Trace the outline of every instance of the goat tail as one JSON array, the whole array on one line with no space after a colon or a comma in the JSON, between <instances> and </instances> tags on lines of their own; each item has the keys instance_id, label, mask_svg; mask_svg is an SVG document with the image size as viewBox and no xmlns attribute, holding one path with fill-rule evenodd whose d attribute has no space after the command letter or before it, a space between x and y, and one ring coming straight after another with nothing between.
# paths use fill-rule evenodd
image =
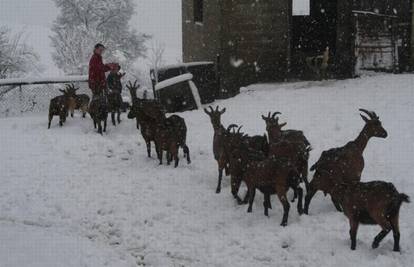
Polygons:
<instances>
[{"instance_id":1,"label":"goat tail","mask_svg":"<svg viewBox=\"0 0 414 267\"><path fill-rule=\"evenodd\" d=\"M401 204L403 202L407 203L410 203L410 197L407 195L403 193L400 193L398 197Z\"/></svg>"},{"instance_id":2,"label":"goat tail","mask_svg":"<svg viewBox=\"0 0 414 267\"><path fill-rule=\"evenodd\" d=\"M315 164L311 166L310 170L313 171L315 171L317 167L318 164L316 162Z\"/></svg>"},{"instance_id":3,"label":"goat tail","mask_svg":"<svg viewBox=\"0 0 414 267\"><path fill-rule=\"evenodd\" d=\"M395 199L391 202L388 208L386 213L388 218L391 218L397 215L398 215L400 208L403 202L408 203L410 203L410 199L408 195L401 193L399 193Z\"/></svg>"}]
</instances>

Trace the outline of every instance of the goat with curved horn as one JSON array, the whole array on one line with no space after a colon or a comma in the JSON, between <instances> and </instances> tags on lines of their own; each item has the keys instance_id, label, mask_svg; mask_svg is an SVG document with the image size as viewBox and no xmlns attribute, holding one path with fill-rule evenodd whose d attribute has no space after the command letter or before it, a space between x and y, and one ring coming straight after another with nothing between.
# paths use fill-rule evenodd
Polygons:
<instances>
[{"instance_id":1,"label":"goat with curved horn","mask_svg":"<svg viewBox=\"0 0 414 267\"><path fill-rule=\"evenodd\" d=\"M229 134L230 133L232 129L238 128L239 126L235 124L232 124L228 126L226 130Z\"/></svg>"},{"instance_id":2,"label":"goat with curved horn","mask_svg":"<svg viewBox=\"0 0 414 267\"><path fill-rule=\"evenodd\" d=\"M371 111L369 111L365 109L360 108L359 111L360 111L366 114L371 118L369 119L379 119L379 118L375 112Z\"/></svg>"},{"instance_id":3,"label":"goat with curved horn","mask_svg":"<svg viewBox=\"0 0 414 267\"><path fill-rule=\"evenodd\" d=\"M278 115L281 115L283 113L279 112L275 112L273 113L271 118L274 119L276 119L274 118Z\"/></svg>"},{"instance_id":4,"label":"goat with curved horn","mask_svg":"<svg viewBox=\"0 0 414 267\"><path fill-rule=\"evenodd\" d=\"M334 187L333 180L337 183L344 182L346 183L359 182L365 165L364 160L363 153L369 141L372 137L385 138L388 136L387 131L383 127L378 117L374 112L363 109L358 110L369 116L370 120L362 114L359 115L365 120L365 125L358 136L353 140L349 142L344 146L324 151L317 162L312 166L310 170L315 171L314 176L310 184L305 201L305 213L307 214L311 200L317 191L320 190L327 194L331 194ZM333 197L332 198L333 203L338 211L343 211L339 201Z\"/></svg>"},{"instance_id":5,"label":"goat with curved horn","mask_svg":"<svg viewBox=\"0 0 414 267\"><path fill-rule=\"evenodd\" d=\"M221 183L223 174L223 170L225 170L227 176L229 167L229 163L227 155L225 152L225 148L224 146L227 138L226 134L227 132L225 128L221 122L221 116L225 113L226 109L224 108L220 111L217 105L215 109L211 106L209 106L208 109L204 109L204 111L209 117L214 130L213 145L213 150L214 158L217 162L218 166L218 184L216 189L216 193L221 193ZM231 129L228 128L229 132Z\"/></svg>"}]
</instances>

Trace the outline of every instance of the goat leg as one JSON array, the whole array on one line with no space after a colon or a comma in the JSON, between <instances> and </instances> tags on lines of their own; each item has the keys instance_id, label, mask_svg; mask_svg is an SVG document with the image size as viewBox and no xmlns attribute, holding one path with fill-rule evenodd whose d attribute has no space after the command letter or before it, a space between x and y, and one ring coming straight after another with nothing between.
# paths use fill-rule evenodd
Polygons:
<instances>
[{"instance_id":1,"label":"goat leg","mask_svg":"<svg viewBox=\"0 0 414 267\"><path fill-rule=\"evenodd\" d=\"M249 201L249 206L247 212L250 213L252 212L252 206L254 201L256 190L255 188L250 188L248 189Z\"/></svg>"},{"instance_id":2,"label":"goat leg","mask_svg":"<svg viewBox=\"0 0 414 267\"><path fill-rule=\"evenodd\" d=\"M99 121L97 122L98 126L98 133L102 135L103 134L102 130L102 126L101 121Z\"/></svg>"},{"instance_id":3,"label":"goat leg","mask_svg":"<svg viewBox=\"0 0 414 267\"><path fill-rule=\"evenodd\" d=\"M115 116L115 112L113 110L111 113L111 118L113 126L116 126Z\"/></svg>"},{"instance_id":4,"label":"goat leg","mask_svg":"<svg viewBox=\"0 0 414 267\"><path fill-rule=\"evenodd\" d=\"M183 146L183 150L187 160L187 164L190 164L191 162L190 156L190 152L188 147L189 146L185 145Z\"/></svg>"},{"instance_id":5,"label":"goat leg","mask_svg":"<svg viewBox=\"0 0 414 267\"><path fill-rule=\"evenodd\" d=\"M177 168L179 163L178 150L177 150L174 155L175 163L174 167Z\"/></svg>"},{"instance_id":6,"label":"goat leg","mask_svg":"<svg viewBox=\"0 0 414 267\"><path fill-rule=\"evenodd\" d=\"M163 151L160 146L159 148L158 146L158 149L156 145L156 148L159 161L159 165L162 165L163 157Z\"/></svg>"},{"instance_id":7,"label":"goat leg","mask_svg":"<svg viewBox=\"0 0 414 267\"><path fill-rule=\"evenodd\" d=\"M219 167L218 172L219 170L218 182L217 189L216 187L216 192L217 194L221 192L221 185L223 173L223 169Z\"/></svg>"},{"instance_id":8,"label":"goat leg","mask_svg":"<svg viewBox=\"0 0 414 267\"><path fill-rule=\"evenodd\" d=\"M280 225L284 227L287 226L288 220L288 218L290 207L289 201L287 200L286 193L281 190L282 189L277 189L277 194L279 199L283 206L283 210L284 210L282 221Z\"/></svg>"},{"instance_id":9,"label":"goat leg","mask_svg":"<svg viewBox=\"0 0 414 267\"><path fill-rule=\"evenodd\" d=\"M385 229L383 230L375 237L373 242L372 244L372 248L374 249L378 248L381 241L387 236L390 231L390 229Z\"/></svg>"},{"instance_id":10,"label":"goat leg","mask_svg":"<svg viewBox=\"0 0 414 267\"><path fill-rule=\"evenodd\" d=\"M121 122L121 112L119 108L117 111L117 119L119 125Z\"/></svg>"},{"instance_id":11,"label":"goat leg","mask_svg":"<svg viewBox=\"0 0 414 267\"><path fill-rule=\"evenodd\" d=\"M264 214L265 216L269 216L268 214L268 210L270 206L271 201L270 199L270 195L269 193L265 193L264 196L264 203L263 201L264 209Z\"/></svg>"},{"instance_id":12,"label":"goat leg","mask_svg":"<svg viewBox=\"0 0 414 267\"><path fill-rule=\"evenodd\" d=\"M309 190L307 190L307 193L305 198L304 213L308 215L309 210L309 206L312 199L316 192L315 188L314 190L313 179L312 181L309 185Z\"/></svg>"},{"instance_id":13,"label":"goat leg","mask_svg":"<svg viewBox=\"0 0 414 267\"><path fill-rule=\"evenodd\" d=\"M296 198L298 198L298 195L297 188L293 187L292 188L294 192L294 193L293 197L291 201L292 203L295 202Z\"/></svg>"},{"instance_id":14,"label":"goat leg","mask_svg":"<svg viewBox=\"0 0 414 267\"><path fill-rule=\"evenodd\" d=\"M299 186L297 187L298 197L297 210L300 216L301 215L303 214L303 208L302 204L303 196L303 189Z\"/></svg>"},{"instance_id":15,"label":"goat leg","mask_svg":"<svg viewBox=\"0 0 414 267\"><path fill-rule=\"evenodd\" d=\"M52 122L53 115L50 115L49 113L49 120L48 125L48 129L50 129L51 125L51 120Z\"/></svg>"},{"instance_id":16,"label":"goat leg","mask_svg":"<svg viewBox=\"0 0 414 267\"><path fill-rule=\"evenodd\" d=\"M392 229L393 233L394 241L394 246L393 251L398 252L400 251L400 245L399 247L400 238L399 225L398 220L399 222L399 217L397 213L391 220Z\"/></svg>"},{"instance_id":17,"label":"goat leg","mask_svg":"<svg viewBox=\"0 0 414 267\"><path fill-rule=\"evenodd\" d=\"M105 117L103 121L104 123L103 133L104 132L106 132L107 124L107 117Z\"/></svg>"},{"instance_id":18,"label":"goat leg","mask_svg":"<svg viewBox=\"0 0 414 267\"><path fill-rule=\"evenodd\" d=\"M241 181L242 180L238 178L240 177L234 177L232 174L231 176L231 192L233 196L237 201L240 206L241 204L242 206L243 202L239 196L238 197L238 192L240 187Z\"/></svg>"},{"instance_id":19,"label":"goat leg","mask_svg":"<svg viewBox=\"0 0 414 267\"><path fill-rule=\"evenodd\" d=\"M147 153L148 157L151 158L151 141L145 140L146 141Z\"/></svg>"},{"instance_id":20,"label":"goat leg","mask_svg":"<svg viewBox=\"0 0 414 267\"><path fill-rule=\"evenodd\" d=\"M351 215L349 219L350 225L350 230L351 246L351 250L355 250L356 248L356 239L359 223L357 219L356 219L354 215Z\"/></svg>"}]
</instances>

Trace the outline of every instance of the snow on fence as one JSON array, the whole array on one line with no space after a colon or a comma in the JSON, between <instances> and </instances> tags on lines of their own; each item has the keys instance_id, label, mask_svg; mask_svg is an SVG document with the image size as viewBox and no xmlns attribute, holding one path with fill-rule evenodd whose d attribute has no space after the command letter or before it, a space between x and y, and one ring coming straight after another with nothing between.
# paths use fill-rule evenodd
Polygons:
<instances>
[{"instance_id":1,"label":"snow on fence","mask_svg":"<svg viewBox=\"0 0 414 267\"><path fill-rule=\"evenodd\" d=\"M88 80L88 76L86 75L80 75L78 76L68 76L60 77L38 78L18 78L4 79L0 79L0 86L17 86L26 85L47 84L65 83L82 82L87 82Z\"/></svg>"},{"instance_id":2,"label":"snow on fence","mask_svg":"<svg viewBox=\"0 0 414 267\"><path fill-rule=\"evenodd\" d=\"M69 76L53 77L31 78L22 78L0 79L0 117L12 116L28 112L34 112L47 111L50 99L57 95L61 94L53 84L76 83L83 83L80 87L80 93L89 93L86 83L88 80L88 76L82 75L84 76ZM23 91L22 86L25 86Z\"/></svg>"}]
</instances>

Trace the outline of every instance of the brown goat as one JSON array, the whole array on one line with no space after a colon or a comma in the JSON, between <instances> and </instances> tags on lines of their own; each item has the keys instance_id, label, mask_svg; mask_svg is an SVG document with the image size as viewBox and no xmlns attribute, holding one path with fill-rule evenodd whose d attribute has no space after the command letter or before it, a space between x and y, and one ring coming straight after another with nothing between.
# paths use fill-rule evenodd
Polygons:
<instances>
[{"instance_id":1,"label":"brown goat","mask_svg":"<svg viewBox=\"0 0 414 267\"><path fill-rule=\"evenodd\" d=\"M228 173L229 161L224 147L226 135L226 130L221 123L221 116L225 113L226 109L224 108L220 110L218 105L214 110L210 105L209 107L210 110L204 109L204 112L209 116L214 130L213 145L213 151L214 157L217 162L219 175L218 176L218 184L216 189L216 193L220 193L221 189L221 185L223 173L223 170L226 170L226 176Z\"/></svg>"},{"instance_id":2,"label":"brown goat","mask_svg":"<svg viewBox=\"0 0 414 267\"><path fill-rule=\"evenodd\" d=\"M68 103L68 108L72 118L74 115L74 111L79 109L82 113L82 117L85 118L88 111L89 101L90 103L90 98L88 95L84 94L77 94L78 89L80 88L75 88L75 84L67 84L65 90L59 90L67 96L69 100Z\"/></svg>"},{"instance_id":3,"label":"brown goat","mask_svg":"<svg viewBox=\"0 0 414 267\"><path fill-rule=\"evenodd\" d=\"M394 251L400 251L399 242L400 238L399 225L399 211L403 202L409 203L409 196L398 192L392 183L388 183L381 181L374 181L365 183L357 182L337 184L330 193L338 202L342 206L344 213L349 219L350 225L351 249L356 250L356 239L359 223L366 224L377 224L383 229L375 238L372 244L372 248L376 249L390 231L393 231L394 241Z\"/></svg>"},{"instance_id":4,"label":"brown goat","mask_svg":"<svg viewBox=\"0 0 414 267\"><path fill-rule=\"evenodd\" d=\"M103 96L95 95L90 103L88 110L91 117L93 121L94 127L95 129L98 128L98 133L102 135L106 131L107 125L108 109L107 100L105 96ZM103 122L103 127L102 125Z\"/></svg>"},{"instance_id":5,"label":"brown goat","mask_svg":"<svg viewBox=\"0 0 414 267\"><path fill-rule=\"evenodd\" d=\"M264 206L265 210L265 214L267 214L267 208L270 206L265 204L270 202L270 194L276 193L283 206L284 212L281 226L286 226L287 224L290 205L286 195L289 188L289 181L290 177L298 175L296 169L284 160L268 158L262 161L252 161L248 163L247 168L244 174L243 179L247 185L249 198L249 203L248 212L252 212L252 206L254 199L256 189L259 189L265 196ZM297 210L300 214L301 211Z\"/></svg>"},{"instance_id":6,"label":"brown goat","mask_svg":"<svg viewBox=\"0 0 414 267\"><path fill-rule=\"evenodd\" d=\"M67 116L70 114L73 119L74 115L74 111L76 108L76 90L79 90L74 87L74 85L72 88L72 85L66 85L66 86L65 90L59 89L60 93L61 91L65 97L67 102L67 106L68 112Z\"/></svg>"},{"instance_id":7,"label":"brown goat","mask_svg":"<svg viewBox=\"0 0 414 267\"><path fill-rule=\"evenodd\" d=\"M256 147L252 147L248 141L246 141L246 136L240 132L241 127L240 126L237 132L234 129L238 127L237 125L233 124L227 128L225 135L224 149L226 154L229 161L229 173L231 177L231 192L234 197L240 205L246 203L247 203L247 194L243 201L238 195L239 190L243 177L245 171L249 162L254 160L258 161L266 159L267 155L263 153L263 151L255 149Z\"/></svg>"},{"instance_id":8,"label":"brown goat","mask_svg":"<svg viewBox=\"0 0 414 267\"><path fill-rule=\"evenodd\" d=\"M272 116L270 112L267 117L262 114L262 119L266 122L266 129L268 133L269 139L269 144L275 144L282 141L289 143L289 148L291 155L291 159L290 159L297 169L301 179L305 182L306 189L308 190L309 185L308 178L308 166L309 154L311 150L311 146L309 142L302 131L294 130L281 130L288 123L283 123L279 124L279 119L277 116L280 112L274 112ZM275 146L272 153L268 152L270 156L278 156ZM287 157L286 150L280 156ZM277 149L281 149L281 145L277 145Z\"/></svg>"},{"instance_id":9,"label":"brown goat","mask_svg":"<svg viewBox=\"0 0 414 267\"><path fill-rule=\"evenodd\" d=\"M271 143L269 146L269 158L281 159L285 160L290 164L295 167L298 171L299 176L295 177L290 177L289 182L289 186L294 190L294 196L292 200L293 203L297 197L298 199L298 209L302 215L302 207L303 189L299 186L302 180L301 173L303 173L303 168L308 165L304 165L305 160L303 157L303 151L306 151L306 147L304 147L304 144L296 143L292 143L284 140L276 143Z\"/></svg>"},{"instance_id":10,"label":"brown goat","mask_svg":"<svg viewBox=\"0 0 414 267\"><path fill-rule=\"evenodd\" d=\"M368 115L369 119L361 114L362 119L365 121L365 125L356 139L348 143L343 147L331 149L323 152L320 158L310 169L315 171L313 178L309 185L309 189L305 198L305 205L304 212L308 214L309 207L311 200L317 191L320 190L327 194L331 191L333 186L340 182L360 182L362 172L364 168L364 162L363 153L370 138L372 137L387 138L387 133L375 112L371 112L361 108L360 111ZM334 204L338 211L342 210L338 202L331 196Z\"/></svg>"},{"instance_id":11,"label":"brown goat","mask_svg":"<svg viewBox=\"0 0 414 267\"><path fill-rule=\"evenodd\" d=\"M176 115L173 115L167 118L164 116L157 118L154 138L157 155L161 166L163 155L163 151L167 151L167 164L169 165L172 160L176 161L174 167L177 167L179 162L178 152L180 147L182 147L184 151L184 154L187 159L187 163L190 164L191 162L190 158L189 149L186 144L186 140L187 128L184 119Z\"/></svg>"},{"instance_id":12,"label":"brown goat","mask_svg":"<svg viewBox=\"0 0 414 267\"><path fill-rule=\"evenodd\" d=\"M147 153L148 157L151 157L151 142L155 141L156 122L156 118L162 116L165 114L161 107L159 103L154 100L144 100L137 97L136 91L139 87L139 86L136 80L133 85L130 81L126 86L129 90L131 95L132 101L132 106L130 111L128 114L128 119L136 119L136 123L137 129L140 129L142 135L145 141L147 149Z\"/></svg>"},{"instance_id":13,"label":"brown goat","mask_svg":"<svg viewBox=\"0 0 414 267\"><path fill-rule=\"evenodd\" d=\"M48 128L49 130L51 126L51 122L54 116L59 116L59 125L62 126L66 121L67 114L68 112L67 103L67 99L65 95L61 95L54 98L50 100L49 110L48 117Z\"/></svg>"}]
</instances>

